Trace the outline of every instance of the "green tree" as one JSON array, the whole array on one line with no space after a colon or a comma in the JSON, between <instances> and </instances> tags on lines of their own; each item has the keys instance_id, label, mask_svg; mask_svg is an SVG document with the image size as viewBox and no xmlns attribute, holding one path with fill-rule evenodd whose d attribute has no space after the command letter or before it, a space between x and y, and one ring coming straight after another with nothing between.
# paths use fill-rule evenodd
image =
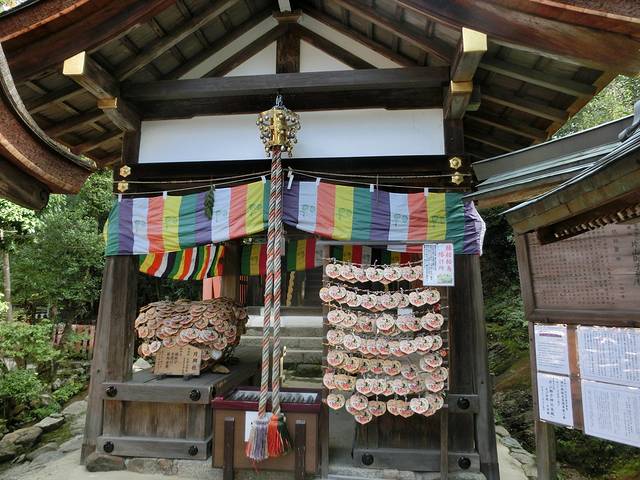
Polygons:
<instances>
[{"instance_id":1,"label":"green tree","mask_svg":"<svg viewBox=\"0 0 640 480\"><path fill-rule=\"evenodd\" d=\"M612 121L633 113L633 109L634 103L640 99L640 78L634 78L621 75L617 77L599 93L577 113L561 128L555 133L554 138L558 138L596 126L606 122Z\"/></svg>"},{"instance_id":2,"label":"green tree","mask_svg":"<svg viewBox=\"0 0 640 480\"><path fill-rule=\"evenodd\" d=\"M16 252L14 266L15 302L31 308L38 306L48 306L51 310L50 317L55 318L60 309L69 312L71 319L80 318L93 309L99 297L104 248L101 228L108 213L111 202L111 175L107 171L92 175L78 195L52 195L49 204L39 215L39 223L32 242L24 245Z\"/></svg>"},{"instance_id":3,"label":"green tree","mask_svg":"<svg viewBox=\"0 0 640 480\"><path fill-rule=\"evenodd\" d=\"M3 272L2 281L3 279L4 298L3 300L6 317L8 321L13 321L12 295L10 255L19 245L29 241L35 230L38 223L34 212L14 204L8 200L0 199L0 255L2 256Z\"/></svg>"}]
</instances>

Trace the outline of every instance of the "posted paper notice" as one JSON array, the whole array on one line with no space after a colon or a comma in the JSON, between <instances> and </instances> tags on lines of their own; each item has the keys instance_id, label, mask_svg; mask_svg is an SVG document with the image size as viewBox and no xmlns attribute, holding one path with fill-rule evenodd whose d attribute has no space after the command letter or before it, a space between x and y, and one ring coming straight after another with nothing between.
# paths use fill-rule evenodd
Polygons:
<instances>
[{"instance_id":1,"label":"posted paper notice","mask_svg":"<svg viewBox=\"0 0 640 480\"><path fill-rule=\"evenodd\" d=\"M583 380L581 384L584 421L584 430L586 434L634 446L640 448L640 417L638 413L640 409L640 390L637 388L621 386Z\"/></svg>"},{"instance_id":2,"label":"posted paper notice","mask_svg":"<svg viewBox=\"0 0 640 480\"><path fill-rule=\"evenodd\" d=\"M537 379L539 416L541 420L567 426L573 426L573 413L571 391L571 383L569 377L542 373L537 373Z\"/></svg>"},{"instance_id":3,"label":"posted paper notice","mask_svg":"<svg viewBox=\"0 0 640 480\"><path fill-rule=\"evenodd\" d=\"M555 325L535 324L534 329L536 357L536 367L538 371L568 375L570 374L568 345L566 325Z\"/></svg>"},{"instance_id":4,"label":"posted paper notice","mask_svg":"<svg viewBox=\"0 0 640 480\"><path fill-rule=\"evenodd\" d=\"M586 380L592 380L636 387L640 387L640 329L632 328L590 327L580 326L577 331L578 337L578 349L581 379Z\"/></svg>"}]
</instances>

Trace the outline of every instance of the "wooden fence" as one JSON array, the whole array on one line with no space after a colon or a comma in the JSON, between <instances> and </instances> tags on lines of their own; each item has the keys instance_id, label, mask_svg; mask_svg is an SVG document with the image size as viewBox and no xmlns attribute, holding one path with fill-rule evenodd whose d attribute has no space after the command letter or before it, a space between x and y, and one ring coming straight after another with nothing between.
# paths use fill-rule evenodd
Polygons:
<instances>
[{"instance_id":1,"label":"wooden fence","mask_svg":"<svg viewBox=\"0 0 640 480\"><path fill-rule=\"evenodd\" d=\"M88 358L92 358L95 340L95 325L84 325L74 324L70 326L74 333L81 334L84 336L80 341L74 342L73 347L74 351L81 353ZM65 324L57 324L54 332L53 339L54 346L60 345L65 328Z\"/></svg>"}]
</instances>

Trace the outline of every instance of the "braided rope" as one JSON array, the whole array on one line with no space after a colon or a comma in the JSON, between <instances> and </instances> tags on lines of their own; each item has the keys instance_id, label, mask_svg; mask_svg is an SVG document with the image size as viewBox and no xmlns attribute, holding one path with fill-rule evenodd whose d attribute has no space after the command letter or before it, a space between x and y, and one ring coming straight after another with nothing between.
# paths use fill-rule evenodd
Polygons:
<instances>
[{"instance_id":1,"label":"braided rope","mask_svg":"<svg viewBox=\"0 0 640 480\"><path fill-rule=\"evenodd\" d=\"M274 280L273 291L272 325L273 331L273 350L272 373L272 412L276 415L280 415L280 367L281 349L280 326L281 286L281 261L283 232L282 215L282 176L281 153L280 148L273 150L273 168L272 185L275 191L274 228L275 234L273 254L273 276Z\"/></svg>"},{"instance_id":2,"label":"braided rope","mask_svg":"<svg viewBox=\"0 0 640 480\"><path fill-rule=\"evenodd\" d=\"M266 276L264 294L264 312L263 325L262 348L261 382L258 411L258 415L261 419L266 413L268 398L270 363L271 323L273 292L274 270L274 246L276 235L275 226L276 218L275 214L276 206L276 186L275 178L274 163L272 163L268 224L267 243Z\"/></svg>"}]
</instances>

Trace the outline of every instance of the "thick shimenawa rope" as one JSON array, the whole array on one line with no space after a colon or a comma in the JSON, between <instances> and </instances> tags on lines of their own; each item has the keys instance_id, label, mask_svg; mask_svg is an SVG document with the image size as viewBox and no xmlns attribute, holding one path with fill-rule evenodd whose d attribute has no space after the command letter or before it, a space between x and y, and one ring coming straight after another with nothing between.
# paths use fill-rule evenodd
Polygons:
<instances>
[{"instance_id":1,"label":"thick shimenawa rope","mask_svg":"<svg viewBox=\"0 0 640 480\"><path fill-rule=\"evenodd\" d=\"M274 268L274 257L275 227L276 193L274 169L275 165L272 162L269 208L267 243L266 275L264 295L264 310L262 344L261 383L258 410L258 418L251 427L249 440L246 446L246 456L255 461L262 461L268 459L267 433L269 418L266 413L268 399L270 363L270 347L272 300Z\"/></svg>"},{"instance_id":2,"label":"thick shimenawa rope","mask_svg":"<svg viewBox=\"0 0 640 480\"><path fill-rule=\"evenodd\" d=\"M282 216L283 211L282 200L282 179L281 150L277 147L273 152L273 168L274 176L271 180L275 186L275 215L274 228L275 234L273 256L274 268L274 275L272 316L273 342L272 377L272 415L268 429L268 453L271 458L281 456L291 451L292 443L284 417L281 412L280 403L280 367L281 349L280 326L281 286L283 229Z\"/></svg>"}]
</instances>

